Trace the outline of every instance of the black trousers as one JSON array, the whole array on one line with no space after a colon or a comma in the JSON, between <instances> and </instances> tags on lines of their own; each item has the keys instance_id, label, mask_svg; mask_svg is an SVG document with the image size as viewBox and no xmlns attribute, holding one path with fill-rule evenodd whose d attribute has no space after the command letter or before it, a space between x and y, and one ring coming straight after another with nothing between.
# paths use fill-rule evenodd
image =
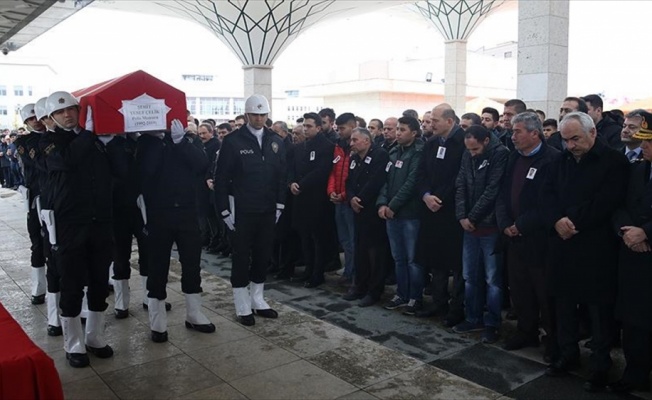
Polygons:
<instances>
[{"instance_id":1,"label":"black trousers","mask_svg":"<svg viewBox=\"0 0 652 400\"><path fill-rule=\"evenodd\" d=\"M275 211L262 213L245 213L236 211L235 230L232 243L233 253L231 276L231 283L233 288L239 288L246 287L250 282L261 283L265 282L267 267L272 256L275 232Z\"/></svg>"},{"instance_id":2,"label":"black trousers","mask_svg":"<svg viewBox=\"0 0 652 400\"><path fill-rule=\"evenodd\" d=\"M13 177L10 166L6 166L8 167L3 167L1 168L3 173L4 179L4 187L8 187L10 188L14 186Z\"/></svg>"},{"instance_id":3,"label":"black trousers","mask_svg":"<svg viewBox=\"0 0 652 400\"><path fill-rule=\"evenodd\" d=\"M163 300L167 298L166 287L168 278L172 245L176 243L182 270L181 285L183 293L187 294L202 293L200 272L201 248L200 233L196 211L192 209L167 209L165 210L148 210L148 217L146 246L148 253L148 278L147 283L148 297Z\"/></svg>"},{"instance_id":4,"label":"black trousers","mask_svg":"<svg viewBox=\"0 0 652 400\"><path fill-rule=\"evenodd\" d=\"M49 241L49 237L47 229L45 226L41 226L40 233L42 237L43 249L47 267L46 271L47 291L54 293L60 292L61 279L57 264L57 260L58 256L57 252L52 251L52 247Z\"/></svg>"},{"instance_id":5,"label":"black trousers","mask_svg":"<svg viewBox=\"0 0 652 400\"><path fill-rule=\"evenodd\" d=\"M386 232L384 220L371 220L362 218L355 214L354 261L356 268L354 282L357 291L370 296L377 300L383 294L387 272L391 265L388 261L391 257L390 247Z\"/></svg>"},{"instance_id":6,"label":"black trousers","mask_svg":"<svg viewBox=\"0 0 652 400\"><path fill-rule=\"evenodd\" d=\"M546 271L542 262L521 256L523 250L519 251L512 245L508 245L506 253L507 265L509 269L509 284L514 307L518 316L517 328L521 333L538 336L538 329L541 325L548 333L552 333L552 321L546 287Z\"/></svg>"},{"instance_id":7,"label":"black trousers","mask_svg":"<svg viewBox=\"0 0 652 400\"><path fill-rule=\"evenodd\" d=\"M31 244L31 267L40 267L45 266L46 262L44 250L44 239L42 235L41 227L38 214L36 207L32 208L30 202L30 207L27 216L27 228Z\"/></svg>"},{"instance_id":8,"label":"black trousers","mask_svg":"<svg viewBox=\"0 0 652 400\"><path fill-rule=\"evenodd\" d=\"M111 223L67 224L57 221L57 247L56 254L57 264L60 275L60 286L61 292L60 305L63 317L75 317L81 313L84 286L88 286L87 295L89 311L104 312L107 307L109 268L111 263L113 242Z\"/></svg>"},{"instance_id":9,"label":"black trousers","mask_svg":"<svg viewBox=\"0 0 652 400\"><path fill-rule=\"evenodd\" d=\"M623 323L623 334L622 345L624 354L626 361L626 366L622 378L624 382L634 385L649 385L649 376L652 369L652 331L635 326L627 323Z\"/></svg>"},{"instance_id":10,"label":"black trousers","mask_svg":"<svg viewBox=\"0 0 652 400\"><path fill-rule=\"evenodd\" d=\"M132 249L132 241L134 236L136 237L138 246L140 276L148 276L148 265L145 235L143 231L143 222L140 210L135 207L115 207L114 211L113 232L115 241L113 251L113 270L114 274L112 278L116 280L122 280L129 279L131 275L131 265L130 261Z\"/></svg>"},{"instance_id":11,"label":"black trousers","mask_svg":"<svg viewBox=\"0 0 652 400\"><path fill-rule=\"evenodd\" d=\"M593 342L589 368L591 372L608 372L612 364L610 353L611 346L613 342L614 309L614 305L606 305L586 304L591 320L591 329ZM558 339L560 356L566 359L571 360L579 358L578 335L579 328L578 307L578 303L565 298L555 297Z\"/></svg>"},{"instance_id":12,"label":"black trousers","mask_svg":"<svg viewBox=\"0 0 652 400\"><path fill-rule=\"evenodd\" d=\"M430 248L430 252L423 248L422 256L425 261L424 266L430 269L432 276L431 284L433 301L434 306L438 308L444 308L448 306L450 315L459 316L460 318L464 316L464 302L465 282L463 277L462 260L462 234L459 230L455 230L448 233L445 239L440 238L438 234L433 235L432 243L436 243L442 252L432 251L432 247L425 243L421 244ZM452 272L453 282L451 290L449 292L449 279ZM442 229L437 226L432 229Z\"/></svg>"},{"instance_id":13,"label":"black trousers","mask_svg":"<svg viewBox=\"0 0 652 400\"><path fill-rule=\"evenodd\" d=\"M329 236L333 232L328 232L322 227L312 225L308 226L303 226L300 230L302 248L305 264L305 268L304 275L309 277L309 279L316 282L323 281L326 264L331 261L332 258L329 252L330 246Z\"/></svg>"}]
</instances>

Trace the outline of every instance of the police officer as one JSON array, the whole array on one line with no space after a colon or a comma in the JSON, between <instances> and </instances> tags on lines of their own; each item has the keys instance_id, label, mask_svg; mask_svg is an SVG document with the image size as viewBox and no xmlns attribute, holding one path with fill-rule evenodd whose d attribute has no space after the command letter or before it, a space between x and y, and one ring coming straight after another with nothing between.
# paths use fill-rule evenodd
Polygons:
<instances>
[{"instance_id":1,"label":"police officer","mask_svg":"<svg viewBox=\"0 0 652 400\"><path fill-rule=\"evenodd\" d=\"M152 341L159 343L167 341L166 289L172 245L176 242L182 269L181 287L186 299L186 314L185 327L204 333L211 333L215 331L215 327L201 311L201 283L200 268L201 246L199 223L197 216L197 204L196 187L198 180L204 176L208 163L206 156L202 150L191 142L192 136L186 135L180 120L173 120L170 132L150 133L141 135L137 143L137 163L143 199L141 207L146 211L144 221L147 232L148 270L147 288L148 294L148 307Z\"/></svg>"},{"instance_id":2,"label":"police officer","mask_svg":"<svg viewBox=\"0 0 652 400\"><path fill-rule=\"evenodd\" d=\"M55 226L58 265L61 278L61 318L66 356L71 367L84 367L89 365L88 351L100 358L107 358L113 356L113 351L104 338L106 299L108 295L108 272L111 261L112 237L111 222L112 216L111 191L112 177L110 136L98 137L92 133L92 110L88 107L86 129L82 129L78 123L80 110L77 100L68 92L53 92L46 100L47 111L56 124L55 133L59 133L60 140L56 137L50 138L44 149L48 171L52 186L52 194L49 205L53 212L47 217L49 228ZM88 283L88 300L89 312L84 336L80 317L84 282Z\"/></svg>"},{"instance_id":3,"label":"police officer","mask_svg":"<svg viewBox=\"0 0 652 400\"><path fill-rule=\"evenodd\" d=\"M286 150L282 140L276 133L264 126L270 109L267 99L263 96L254 94L245 101L245 111L248 123L225 137L217 160L215 180L214 184L217 208L229 229L234 230L233 245L233 257L231 278L238 321L244 325L255 325L255 320L252 311L263 318L277 318L277 312L271 308L263 298L264 283L268 264L272 256L274 239L275 226L284 208L286 189ZM229 206L229 182L232 190L234 207Z\"/></svg>"},{"instance_id":4,"label":"police officer","mask_svg":"<svg viewBox=\"0 0 652 400\"><path fill-rule=\"evenodd\" d=\"M36 166L36 155L40 138L45 129L44 125L36 118L34 102L24 106L20 111L21 117L29 132L28 134L19 136L15 142L20 160L23 166L23 172L25 179L26 194L25 199L28 208L27 221L27 228L31 243L31 296L31 303L36 305L45 303L46 282L45 257L43 247L43 240L40 230L40 221L34 199L40 194L39 177L39 171Z\"/></svg>"}]
</instances>

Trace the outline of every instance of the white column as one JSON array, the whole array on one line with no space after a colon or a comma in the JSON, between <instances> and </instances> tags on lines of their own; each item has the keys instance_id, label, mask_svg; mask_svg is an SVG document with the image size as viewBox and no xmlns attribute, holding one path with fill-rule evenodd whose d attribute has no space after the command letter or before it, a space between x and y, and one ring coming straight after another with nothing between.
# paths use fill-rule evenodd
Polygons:
<instances>
[{"instance_id":1,"label":"white column","mask_svg":"<svg viewBox=\"0 0 652 400\"><path fill-rule=\"evenodd\" d=\"M444 91L445 101L450 104L458 115L465 113L466 97L466 76L467 56L466 52L467 44L467 40L452 40L445 42L445 78Z\"/></svg>"},{"instance_id":2,"label":"white column","mask_svg":"<svg viewBox=\"0 0 652 400\"><path fill-rule=\"evenodd\" d=\"M270 104L271 108L272 98L272 70L273 66L267 65L248 65L243 66L244 72L244 97L245 99L254 94L260 94L265 96Z\"/></svg>"},{"instance_id":3,"label":"white column","mask_svg":"<svg viewBox=\"0 0 652 400\"><path fill-rule=\"evenodd\" d=\"M569 0L519 1L518 50L517 67L518 71L517 86L517 97L523 100L528 108L541 109L551 118L557 118L559 108L563 100L567 96L568 74Z\"/></svg>"}]
</instances>

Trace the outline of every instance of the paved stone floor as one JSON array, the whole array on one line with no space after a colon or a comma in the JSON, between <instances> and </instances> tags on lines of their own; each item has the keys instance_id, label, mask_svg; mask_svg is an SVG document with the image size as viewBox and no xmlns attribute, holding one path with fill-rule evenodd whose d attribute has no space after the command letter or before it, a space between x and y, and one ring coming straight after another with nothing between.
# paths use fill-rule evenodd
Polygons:
<instances>
[{"instance_id":1,"label":"paved stone floor","mask_svg":"<svg viewBox=\"0 0 652 400\"><path fill-rule=\"evenodd\" d=\"M131 283L132 293L129 319L117 320L112 317L112 303L107 311L107 337L115 352L114 358L103 360L91 357L91 368L73 369L66 364L61 339L46 336L45 306L29 305L29 240L26 233L24 207L18 193L0 188L0 300L35 343L54 359L67 399L154 399L171 398L194 399L365 399L603 399L618 398L605 393L590 395L581 389L583 370L576 375L555 379L544 376L539 349L509 353L500 348L501 343L489 346L480 344L478 335L458 336L435 321L423 321L375 306L364 310L340 298L345 289L336 285L337 276L330 274L326 285L317 289L305 289L297 284L270 281L267 285L267 297L280 314L279 320L257 319L255 327L244 327L235 322L231 290L228 281L230 260L206 254L202 256L204 313L217 325L217 333L206 335L184 328L185 308L180 286L180 265L173 259L167 296L173 307L169 315L169 343L155 344L149 340L148 316L140 305L142 295L138 274L134 271ZM623 363L620 351L614 351L615 364L614 379L620 372ZM504 331L514 330L513 324L506 324ZM648 392L642 398L652 399Z\"/></svg>"}]
</instances>

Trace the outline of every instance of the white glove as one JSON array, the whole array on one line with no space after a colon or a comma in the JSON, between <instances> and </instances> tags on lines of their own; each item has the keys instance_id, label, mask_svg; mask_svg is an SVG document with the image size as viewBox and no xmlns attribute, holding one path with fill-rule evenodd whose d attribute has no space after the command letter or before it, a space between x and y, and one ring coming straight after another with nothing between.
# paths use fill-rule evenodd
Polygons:
<instances>
[{"instance_id":1,"label":"white glove","mask_svg":"<svg viewBox=\"0 0 652 400\"><path fill-rule=\"evenodd\" d=\"M114 139L115 135L113 134L109 134L111 135L98 135L98 139L106 146L110 141Z\"/></svg>"},{"instance_id":2,"label":"white glove","mask_svg":"<svg viewBox=\"0 0 652 400\"><path fill-rule=\"evenodd\" d=\"M227 226L229 230L234 231L235 231L235 223L233 215L227 210L223 210L221 214L223 220Z\"/></svg>"},{"instance_id":3,"label":"white glove","mask_svg":"<svg viewBox=\"0 0 652 400\"><path fill-rule=\"evenodd\" d=\"M181 142L185 134L185 132L182 124L180 120L176 119L174 119L171 124L171 136L173 143L177 144Z\"/></svg>"},{"instance_id":4,"label":"white glove","mask_svg":"<svg viewBox=\"0 0 652 400\"><path fill-rule=\"evenodd\" d=\"M85 129L88 131L93 132L94 128L92 110L91 105L87 106L87 112L85 125Z\"/></svg>"},{"instance_id":5,"label":"white glove","mask_svg":"<svg viewBox=\"0 0 652 400\"><path fill-rule=\"evenodd\" d=\"M284 208L284 204L277 203L276 206L276 219L275 223L279 223L278 222L283 212Z\"/></svg>"}]
</instances>

